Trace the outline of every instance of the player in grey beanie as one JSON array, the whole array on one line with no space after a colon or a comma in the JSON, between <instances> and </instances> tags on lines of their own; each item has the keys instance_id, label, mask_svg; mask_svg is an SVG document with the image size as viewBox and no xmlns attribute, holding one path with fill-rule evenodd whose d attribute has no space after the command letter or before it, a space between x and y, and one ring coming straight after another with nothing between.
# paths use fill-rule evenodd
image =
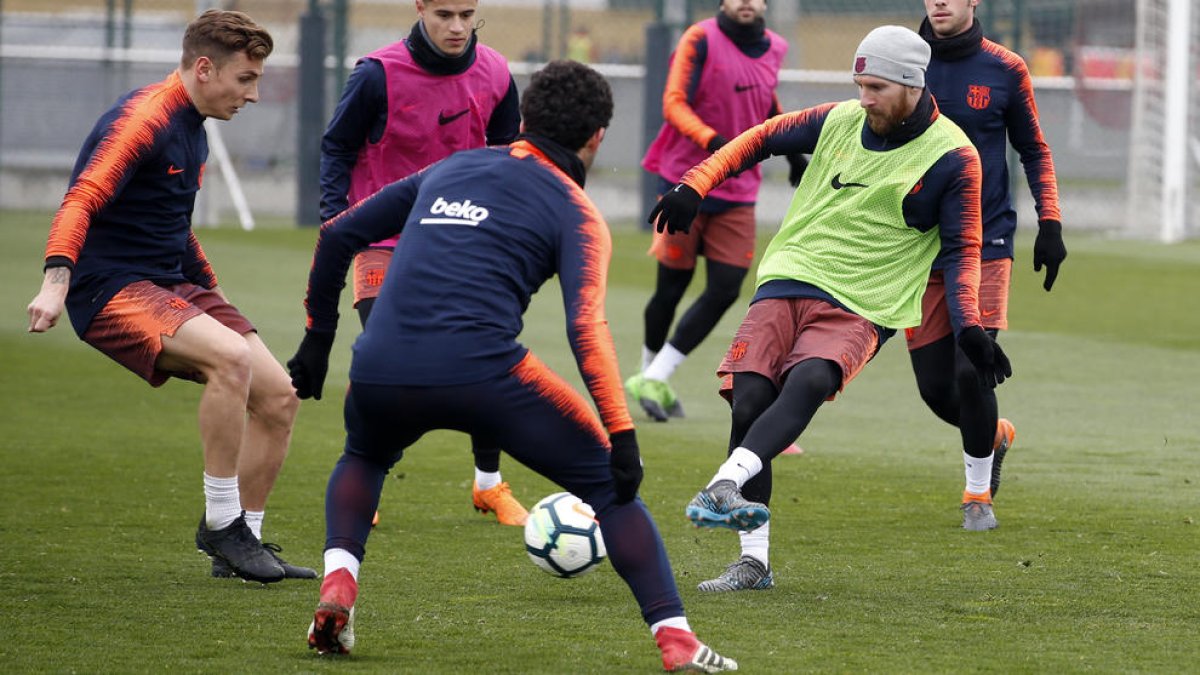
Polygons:
<instances>
[{"instance_id":1,"label":"player in grey beanie","mask_svg":"<svg viewBox=\"0 0 1200 675\"><path fill-rule=\"evenodd\" d=\"M900 26L886 25L874 29L864 38L856 50L853 69L853 75L870 75L908 86L923 88L925 84L925 74L931 55L931 49L928 43L912 30Z\"/></svg>"}]
</instances>

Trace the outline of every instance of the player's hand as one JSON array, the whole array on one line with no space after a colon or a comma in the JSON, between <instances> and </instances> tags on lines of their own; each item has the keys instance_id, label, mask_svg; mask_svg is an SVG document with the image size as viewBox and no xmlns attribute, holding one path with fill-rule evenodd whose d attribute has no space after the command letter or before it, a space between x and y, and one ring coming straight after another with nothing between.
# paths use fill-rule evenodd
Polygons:
<instances>
[{"instance_id":1,"label":"player's hand","mask_svg":"<svg viewBox=\"0 0 1200 675\"><path fill-rule=\"evenodd\" d=\"M43 291L38 294L26 308L30 318L28 331L36 333L45 332L56 325L64 307L63 301L54 297L46 297L54 294Z\"/></svg>"},{"instance_id":2,"label":"player's hand","mask_svg":"<svg viewBox=\"0 0 1200 675\"><path fill-rule=\"evenodd\" d=\"M639 449L634 429L626 430L610 435L611 450L610 457L610 469L613 477L617 503L622 504L627 503L636 498L638 489L643 478L643 469Z\"/></svg>"},{"instance_id":3,"label":"player's hand","mask_svg":"<svg viewBox=\"0 0 1200 675\"><path fill-rule=\"evenodd\" d=\"M786 154L786 159L789 165L788 183L793 187L798 187L802 179L804 173L808 165L808 159L802 153Z\"/></svg>"},{"instance_id":4,"label":"player's hand","mask_svg":"<svg viewBox=\"0 0 1200 675\"><path fill-rule=\"evenodd\" d=\"M45 272L43 283L39 292L26 308L30 318L28 331L38 333L47 331L55 326L64 309L65 301L68 292L71 273L70 268L62 266L48 268Z\"/></svg>"},{"instance_id":5,"label":"player's hand","mask_svg":"<svg viewBox=\"0 0 1200 675\"><path fill-rule=\"evenodd\" d=\"M695 218L702 198L695 190L685 184L680 183L662 196L649 215L648 222L653 223L659 233L666 232L671 234L678 233L687 233L690 229L692 222Z\"/></svg>"},{"instance_id":6,"label":"player's hand","mask_svg":"<svg viewBox=\"0 0 1200 675\"><path fill-rule=\"evenodd\" d=\"M705 149L710 153L715 153L722 147L728 143L727 139L718 133L713 136L708 142Z\"/></svg>"},{"instance_id":7,"label":"player's hand","mask_svg":"<svg viewBox=\"0 0 1200 675\"><path fill-rule=\"evenodd\" d=\"M1058 220L1039 220L1039 230L1034 243L1033 258L1034 272L1040 272L1044 264L1046 268L1046 275L1043 288L1049 293L1057 277L1060 264L1066 259L1067 253L1062 237L1061 224Z\"/></svg>"},{"instance_id":8,"label":"player's hand","mask_svg":"<svg viewBox=\"0 0 1200 675\"><path fill-rule=\"evenodd\" d=\"M317 332L307 329L295 355L287 363L287 368L297 395L301 399L321 399L323 386L328 370L329 355L336 335L332 332Z\"/></svg>"},{"instance_id":9,"label":"player's hand","mask_svg":"<svg viewBox=\"0 0 1200 675\"><path fill-rule=\"evenodd\" d=\"M964 329L959 335L957 341L959 346L975 368L981 379L988 387L993 388L1012 375L1012 371L1010 361L994 338L981 327L976 325Z\"/></svg>"}]
</instances>

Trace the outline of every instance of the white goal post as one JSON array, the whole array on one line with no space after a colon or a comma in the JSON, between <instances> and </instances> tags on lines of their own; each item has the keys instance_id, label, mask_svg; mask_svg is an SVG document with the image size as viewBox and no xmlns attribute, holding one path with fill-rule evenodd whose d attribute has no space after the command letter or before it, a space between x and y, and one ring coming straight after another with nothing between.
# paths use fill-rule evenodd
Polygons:
<instances>
[{"instance_id":1,"label":"white goal post","mask_svg":"<svg viewBox=\"0 0 1200 675\"><path fill-rule=\"evenodd\" d=\"M1134 64L1132 125L1128 178L1128 225L1131 233L1169 243L1200 234L1200 72L1200 11L1192 6L1194 0L1137 0L1137 29Z\"/></svg>"}]
</instances>

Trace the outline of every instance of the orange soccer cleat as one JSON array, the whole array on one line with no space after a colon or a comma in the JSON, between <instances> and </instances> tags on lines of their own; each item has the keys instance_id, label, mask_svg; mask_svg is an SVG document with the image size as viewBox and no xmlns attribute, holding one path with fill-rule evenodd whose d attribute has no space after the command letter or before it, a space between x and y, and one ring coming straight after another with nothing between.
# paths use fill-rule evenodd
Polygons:
<instances>
[{"instance_id":1,"label":"orange soccer cleat","mask_svg":"<svg viewBox=\"0 0 1200 675\"><path fill-rule=\"evenodd\" d=\"M512 495L510 486L506 481L486 490L480 490L477 484L473 484L473 500L474 508L482 513L495 512L499 523L503 525L524 526L529 513Z\"/></svg>"},{"instance_id":2,"label":"orange soccer cleat","mask_svg":"<svg viewBox=\"0 0 1200 675\"><path fill-rule=\"evenodd\" d=\"M994 451L990 489L991 498L995 497L999 489L1001 481L1001 467L1007 453L1015 441L1015 427L1008 419L999 418L993 447Z\"/></svg>"}]
</instances>

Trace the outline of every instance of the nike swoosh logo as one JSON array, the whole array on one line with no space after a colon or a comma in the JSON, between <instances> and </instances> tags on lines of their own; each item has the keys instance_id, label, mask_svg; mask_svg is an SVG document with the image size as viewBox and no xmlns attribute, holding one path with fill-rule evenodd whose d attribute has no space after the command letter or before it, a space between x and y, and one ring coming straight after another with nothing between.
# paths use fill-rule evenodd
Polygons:
<instances>
[{"instance_id":1,"label":"nike swoosh logo","mask_svg":"<svg viewBox=\"0 0 1200 675\"><path fill-rule=\"evenodd\" d=\"M741 93L754 88L757 87L757 84L753 84L745 85L735 84L734 89L736 93Z\"/></svg>"},{"instance_id":2,"label":"nike swoosh logo","mask_svg":"<svg viewBox=\"0 0 1200 675\"><path fill-rule=\"evenodd\" d=\"M982 317L986 318L995 315L998 311L998 309L993 309L989 311L980 309L982 310L980 312Z\"/></svg>"},{"instance_id":3,"label":"nike swoosh logo","mask_svg":"<svg viewBox=\"0 0 1200 675\"><path fill-rule=\"evenodd\" d=\"M170 175L176 175L184 172L184 169L178 168L173 164L168 167L167 172Z\"/></svg>"},{"instance_id":4,"label":"nike swoosh logo","mask_svg":"<svg viewBox=\"0 0 1200 675\"><path fill-rule=\"evenodd\" d=\"M448 116L439 111L438 120L439 125L446 125L463 116L469 112L469 108Z\"/></svg>"},{"instance_id":5,"label":"nike swoosh logo","mask_svg":"<svg viewBox=\"0 0 1200 675\"><path fill-rule=\"evenodd\" d=\"M860 187L865 188L870 186L865 184L852 182L846 183L842 183L840 180L840 172L834 176L831 181L831 186L836 190L848 187Z\"/></svg>"}]
</instances>

